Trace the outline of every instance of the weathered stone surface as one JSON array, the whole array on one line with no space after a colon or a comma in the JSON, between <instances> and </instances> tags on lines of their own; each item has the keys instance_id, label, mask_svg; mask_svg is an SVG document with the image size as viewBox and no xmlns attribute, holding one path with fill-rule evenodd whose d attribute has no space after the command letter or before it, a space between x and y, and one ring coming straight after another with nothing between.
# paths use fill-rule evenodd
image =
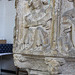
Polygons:
<instances>
[{"instance_id":1,"label":"weathered stone surface","mask_svg":"<svg viewBox=\"0 0 75 75\"><path fill-rule=\"evenodd\" d=\"M74 75L75 70L74 72L75 66L74 67L75 49L75 14L75 0L49 0L51 1L45 0L16 0L15 4L16 6L16 15L14 33L14 47L13 45L14 60L15 66L26 69L28 71L29 75L70 75Z\"/></svg>"}]
</instances>

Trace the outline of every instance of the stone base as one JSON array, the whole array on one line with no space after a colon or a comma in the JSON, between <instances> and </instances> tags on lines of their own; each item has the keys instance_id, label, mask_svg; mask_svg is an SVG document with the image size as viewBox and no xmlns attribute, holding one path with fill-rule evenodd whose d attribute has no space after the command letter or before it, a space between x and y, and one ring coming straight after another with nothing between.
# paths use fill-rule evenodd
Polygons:
<instances>
[{"instance_id":1,"label":"stone base","mask_svg":"<svg viewBox=\"0 0 75 75\"><path fill-rule=\"evenodd\" d=\"M55 58L51 57L47 57L43 56L45 57L36 56L32 55L31 57L29 54L29 56L18 54L14 54L15 59L14 57L15 66L20 67L18 68L26 69L29 74L30 75L74 75L75 71L75 59L73 58L66 58L68 59L64 58L57 58L53 57Z\"/></svg>"},{"instance_id":2,"label":"stone base","mask_svg":"<svg viewBox=\"0 0 75 75\"><path fill-rule=\"evenodd\" d=\"M61 69L62 65L66 64L65 63L65 62L64 58L57 58L47 57L43 56L45 57L36 56L32 55L33 56L27 56L18 54L14 54L15 59L14 57L15 66L17 66L17 67L26 69L28 71L29 75L56 75L61 73Z\"/></svg>"}]
</instances>

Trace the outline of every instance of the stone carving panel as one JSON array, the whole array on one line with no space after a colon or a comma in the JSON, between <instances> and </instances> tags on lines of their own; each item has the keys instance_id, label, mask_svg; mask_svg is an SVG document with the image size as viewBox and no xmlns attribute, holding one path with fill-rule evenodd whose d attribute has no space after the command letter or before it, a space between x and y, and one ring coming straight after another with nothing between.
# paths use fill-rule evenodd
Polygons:
<instances>
[{"instance_id":1,"label":"stone carving panel","mask_svg":"<svg viewBox=\"0 0 75 75\"><path fill-rule=\"evenodd\" d=\"M15 1L16 13L15 23L14 34L14 44L13 48L14 58L14 62L17 67L26 69L28 71L29 75L60 75L64 73L64 75L65 75L66 72L63 72L64 66L65 68L66 64L67 66L69 61L67 61L68 59L73 58L74 58L75 54L75 37L74 39L75 33L75 27L74 23L75 19L75 0L17 0ZM70 68L67 73L68 75ZM72 64L71 67L73 67ZM73 70L72 68L71 70Z\"/></svg>"}]
</instances>

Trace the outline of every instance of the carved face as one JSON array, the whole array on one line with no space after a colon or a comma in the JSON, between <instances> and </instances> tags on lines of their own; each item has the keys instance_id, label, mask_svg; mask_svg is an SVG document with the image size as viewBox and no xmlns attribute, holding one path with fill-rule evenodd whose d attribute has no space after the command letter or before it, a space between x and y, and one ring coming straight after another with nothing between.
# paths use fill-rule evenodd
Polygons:
<instances>
[{"instance_id":1,"label":"carved face","mask_svg":"<svg viewBox=\"0 0 75 75\"><path fill-rule=\"evenodd\" d=\"M41 3L42 5L41 0L33 0L33 8L38 9L36 8L41 7Z\"/></svg>"},{"instance_id":2,"label":"carved face","mask_svg":"<svg viewBox=\"0 0 75 75\"><path fill-rule=\"evenodd\" d=\"M48 4L48 0L30 0L29 5L30 7L31 5L33 9L35 9L40 8L43 4L46 5Z\"/></svg>"}]
</instances>

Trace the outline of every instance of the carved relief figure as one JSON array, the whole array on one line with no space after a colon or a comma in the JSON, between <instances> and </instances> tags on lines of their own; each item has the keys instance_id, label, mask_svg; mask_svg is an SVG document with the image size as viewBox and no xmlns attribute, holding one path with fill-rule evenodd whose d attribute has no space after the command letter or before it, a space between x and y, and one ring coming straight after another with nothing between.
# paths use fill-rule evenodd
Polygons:
<instances>
[{"instance_id":1,"label":"carved relief figure","mask_svg":"<svg viewBox=\"0 0 75 75\"><path fill-rule=\"evenodd\" d=\"M39 48L37 47L42 47L42 49L47 50L45 49L50 48L50 44L49 37L51 37L47 34L50 34L50 25L52 20L51 15L50 11L51 13L51 9L48 3L48 0L30 0L29 2L28 0L30 12L29 14L25 16L25 21L26 23L24 27L25 27L26 33L24 36L23 43L25 43L25 45L27 45L27 48L26 49L28 50L32 48L37 48L35 47ZM28 44L30 45L28 46L27 44Z\"/></svg>"},{"instance_id":2,"label":"carved relief figure","mask_svg":"<svg viewBox=\"0 0 75 75\"><path fill-rule=\"evenodd\" d=\"M63 27L65 28L63 29L63 34L65 36L65 40L64 41L66 46L67 44L68 50L71 50L72 48L75 47L75 39L74 39L74 33L75 33L75 23L74 22L75 22L75 0L68 0L69 2L73 2L73 9L66 11L62 16L63 17ZM67 49L64 47L65 49ZM65 41L66 41L66 42Z\"/></svg>"},{"instance_id":3,"label":"carved relief figure","mask_svg":"<svg viewBox=\"0 0 75 75\"><path fill-rule=\"evenodd\" d=\"M20 68L26 69L28 71L28 75L58 75L62 74L64 75L66 73L68 75L68 73L69 71L74 69L75 68L71 66L71 69L67 70L65 69L68 69L69 62L67 65L68 59L67 57L71 57L69 58L73 57L69 55L70 51L73 55L72 49L74 49L75 45L75 21L74 23L75 16L74 11L75 13L75 0L50 0L50 3L48 3L48 0L16 0L16 8L17 12L16 19L16 25L14 29L15 29L14 34L14 46L13 53L15 66L19 67ZM72 7L70 8L69 4L71 4L72 1L73 5L73 9ZM66 70L68 72L62 72ZM68 8L66 7L67 5L69 6ZM74 73L73 75L75 74L75 70ZM65 59L66 56L66 61ZM62 69L65 68L64 70ZM69 11L69 7L70 9ZM75 53L74 54L75 56ZM70 62L70 59L69 60Z\"/></svg>"}]
</instances>

